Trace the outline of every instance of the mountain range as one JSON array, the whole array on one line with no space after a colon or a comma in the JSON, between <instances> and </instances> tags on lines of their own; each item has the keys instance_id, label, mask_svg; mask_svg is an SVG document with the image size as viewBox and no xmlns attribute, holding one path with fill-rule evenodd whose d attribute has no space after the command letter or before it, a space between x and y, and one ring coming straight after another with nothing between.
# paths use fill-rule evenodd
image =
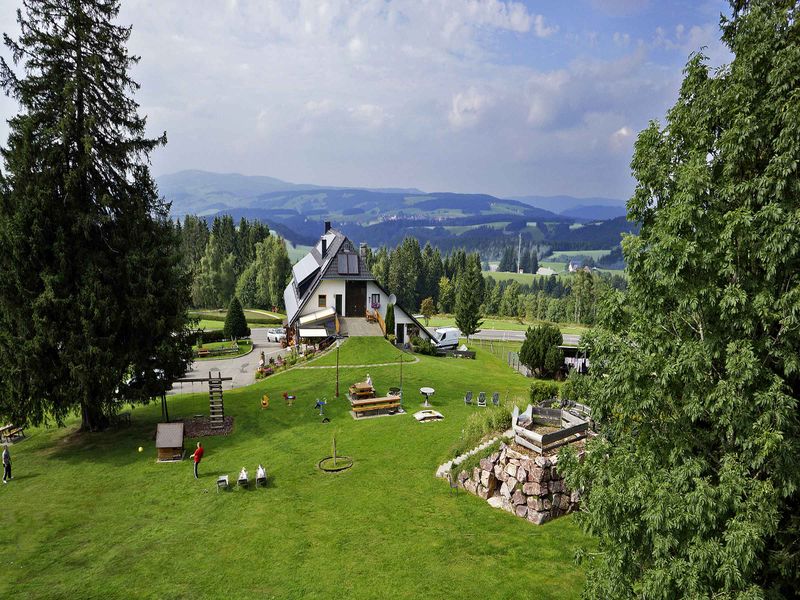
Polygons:
<instances>
[{"instance_id":1,"label":"mountain range","mask_svg":"<svg viewBox=\"0 0 800 600\"><path fill-rule=\"evenodd\" d=\"M161 176L156 179L160 192L172 203L171 212L176 217L192 214L209 218L228 213L237 221L243 217L263 221L293 244L312 244L320 234L322 221L332 221L349 236L374 246L398 244L406 235L412 235L424 243L429 241L444 250L460 247L481 251L491 258L519 236L527 242L567 249L612 248L618 244L620 232L633 230L636 226L624 220L624 203L606 198L575 198L567 196L540 197L534 196L506 199L484 194L464 194L448 192L427 193L415 188L346 188L292 183L271 177L213 173L205 171L191 170Z\"/></svg>"}]
</instances>

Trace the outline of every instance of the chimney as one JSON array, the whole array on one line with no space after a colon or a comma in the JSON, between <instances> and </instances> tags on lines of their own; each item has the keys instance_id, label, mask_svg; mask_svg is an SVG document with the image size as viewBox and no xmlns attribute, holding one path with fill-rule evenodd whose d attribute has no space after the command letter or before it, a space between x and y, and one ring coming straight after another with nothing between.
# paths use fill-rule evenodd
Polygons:
<instances>
[{"instance_id":1,"label":"chimney","mask_svg":"<svg viewBox=\"0 0 800 600\"><path fill-rule=\"evenodd\" d=\"M327 248L327 240L323 237L322 236L321 243L321 256L324 258L326 254Z\"/></svg>"},{"instance_id":2,"label":"chimney","mask_svg":"<svg viewBox=\"0 0 800 600\"><path fill-rule=\"evenodd\" d=\"M325 221L324 224L324 233L327 233L331 228L331 222L329 221Z\"/></svg>"},{"instance_id":3,"label":"chimney","mask_svg":"<svg viewBox=\"0 0 800 600\"><path fill-rule=\"evenodd\" d=\"M359 252L360 256L363 261L366 261L367 255L367 244L362 242L359 248Z\"/></svg>"}]
</instances>

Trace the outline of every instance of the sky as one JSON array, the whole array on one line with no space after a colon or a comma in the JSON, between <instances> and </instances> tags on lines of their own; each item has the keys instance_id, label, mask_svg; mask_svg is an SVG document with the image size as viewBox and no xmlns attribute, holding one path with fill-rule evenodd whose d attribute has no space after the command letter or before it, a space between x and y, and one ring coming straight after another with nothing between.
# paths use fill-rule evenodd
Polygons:
<instances>
[{"instance_id":1,"label":"sky","mask_svg":"<svg viewBox=\"0 0 800 600\"><path fill-rule=\"evenodd\" d=\"M629 166L636 134L653 119L661 120L675 101L688 55L703 48L713 66L729 62L730 56L719 40L720 14L730 14L727 2L707 0L581 0L555 1L449 0L123 0L120 21L133 27L128 49L142 58L131 74L142 85L136 97L153 136L166 130L169 143L151 156L154 175L192 169L270 176L297 183L368 187L416 187L424 190L493 194L499 196L551 195L598 196L627 199L635 186ZM15 12L20 0L1 0L0 30L16 35ZM11 99L0 97L0 145L8 136L6 121L18 110Z\"/></svg>"}]
</instances>

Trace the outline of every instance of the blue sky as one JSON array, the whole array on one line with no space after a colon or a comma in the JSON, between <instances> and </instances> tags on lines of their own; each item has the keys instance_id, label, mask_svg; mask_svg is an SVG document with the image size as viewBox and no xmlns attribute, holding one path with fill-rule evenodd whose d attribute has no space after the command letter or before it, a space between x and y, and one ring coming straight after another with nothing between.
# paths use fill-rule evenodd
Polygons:
<instances>
[{"instance_id":1,"label":"blue sky","mask_svg":"<svg viewBox=\"0 0 800 600\"><path fill-rule=\"evenodd\" d=\"M191 168L272 176L290 181L332 185L416 187L429 191L483 192L503 196L562 194L627 198L634 186L628 167L636 134L652 119L660 119L674 102L688 55L704 46L713 65L731 59L719 41L719 15L730 11L727 3L715 1L597 0L508 2L500 0L297 0L124 0L120 21L133 26L130 50L143 58L133 74L142 86L137 98L154 135L166 129L170 143L152 156L155 175ZM14 34L16 0L4 0L0 9L0 30ZM0 99L0 116L4 121L17 110L11 100ZM5 123L0 124L0 141L8 138Z\"/></svg>"}]
</instances>

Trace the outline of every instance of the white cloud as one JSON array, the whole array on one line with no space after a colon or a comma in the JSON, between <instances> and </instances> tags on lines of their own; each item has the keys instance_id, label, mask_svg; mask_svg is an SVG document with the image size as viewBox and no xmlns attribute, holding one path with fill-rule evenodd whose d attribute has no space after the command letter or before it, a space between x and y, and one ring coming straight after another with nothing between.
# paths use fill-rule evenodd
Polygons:
<instances>
[{"instance_id":1,"label":"white cloud","mask_svg":"<svg viewBox=\"0 0 800 600\"><path fill-rule=\"evenodd\" d=\"M633 135L633 132L631 128L627 126L623 126L609 136L610 147L615 150L619 150L627 148Z\"/></svg>"},{"instance_id":2,"label":"white cloud","mask_svg":"<svg viewBox=\"0 0 800 600\"><path fill-rule=\"evenodd\" d=\"M549 37L558 31L558 26L553 26L549 27L545 25L544 18L541 14L537 14L534 19L534 31L537 37L544 38Z\"/></svg>"},{"instance_id":3,"label":"white cloud","mask_svg":"<svg viewBox=\"0 0 800 600\"><path fill-rule=\"evenodd\" d=\"M453 128L460 129L477 125L482 113L488 106L490 101L488 97L479 93L475 88L470 88L466 91L455 94L452 99L451 108L448 114L448 119Z\"/></svg>"},{"instance_id":4,"label":"white cloud","mask_svg":"<svg viewBox=\"0 0 800 600\"><path fill-rule=\"evenodd\" d=\"M613 43L618 46L625 47L629 46L631 39L629 34L627 33L614 32L613 37Z\"/></svg>"},{"instance_id":5,"label":"white cloud","mask_svg":"<svg viewBox=\"0 0 800 600\"><path fill-rule=\"evenodd\" d=\"M377 128L383 125L386 115L382 107L373 104L365 103L348 109L350 113L355 120L360 123L366 125L371 128Z\"/></svg>"},{"instance_id":6,"label":"white cloud","mask_svg":"<svg viewBox=\"0 0 800 600\"><path fill-rule=\"evenodd\" d=\"M680 83L680 68L665 69L649 62L648 47L627 46L626 34L620 33L614 61L600 55L611 32L591 32L597 44L590 57L564 58L578 45L585 49L584 30L558 32L556 17L538 14L521 2L493 0L269 0L194 0L188 12L185 0L125 0L120 22L133 24L130 51L143 57L132 76L143 85L137 96L152 135L167 130L170 144L152 155L155 174L191 168L264 174L288 180L336 185L402 186L502 194L553 193L625 195L630 186L625 149L648 119L662 115ZM684 30L664 37L686 45L701 37L686 20ZM529 44L554 50L542 57L527 51ZM0 99L0 117L10 117L9 101ZM0 1L0 16L14 13ZM568 176L581 168L587 177ZM515 43L527 49L522 57Z\"/></svg>"}]
</instances>

